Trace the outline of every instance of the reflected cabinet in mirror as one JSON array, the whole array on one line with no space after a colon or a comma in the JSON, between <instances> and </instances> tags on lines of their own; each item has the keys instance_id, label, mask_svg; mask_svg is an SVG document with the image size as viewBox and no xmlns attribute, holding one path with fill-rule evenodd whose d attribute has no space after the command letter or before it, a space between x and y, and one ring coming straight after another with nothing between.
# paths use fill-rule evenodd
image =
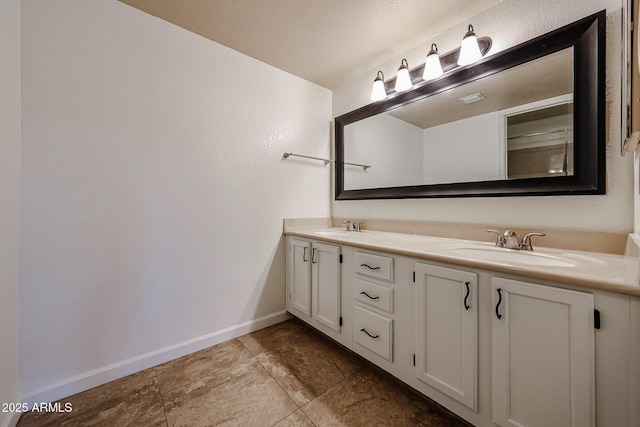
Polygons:
<instances>
[{"instance_id":1,"label":"reflected cabinet in mirror","mask_svg":"<svg viewBox=\"0 0 640 427\"><path fill-rule=\"evenodd\" d=\"M385 100L365 106L335 119L336 168L336 200L391 198L596 194L605 194L605 32L606 12L596 14L485 59L475 65L459 68L434 81L422 82L416 78L413 90L392 95Z\"/></svg>"}]
</instances>

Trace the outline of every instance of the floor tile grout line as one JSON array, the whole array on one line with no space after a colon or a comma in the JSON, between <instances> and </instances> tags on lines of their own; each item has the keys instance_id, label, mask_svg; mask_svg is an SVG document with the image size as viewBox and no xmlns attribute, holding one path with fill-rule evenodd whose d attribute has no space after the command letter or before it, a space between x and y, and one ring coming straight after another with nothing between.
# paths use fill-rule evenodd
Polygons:
<instances>
[{"instance_id":1,"label":"floor tile grout line","mask_svg":"<svg viewBox=\"0 0 640 427\"><path fill-rule=\"evenodd\" d=\"M286 415L282 418L276 421L275 423L271 424L271 427L276 426L276 425L284 420L296 412L302 409L298 407L298 408L293 411L290 413Z\"/></svg>"},{"instance_id":2,"label":"floor tile grout line","mask_svg":"<svg viewBox=\"0 0 640 427\"><path fill-rule=\"evenodd\" d=\"M358 368L342 379L330 387L322 393L312 399L304 405L299 408L311 422L314 426L318 427L318 425L305 410L311 403L320 398L328 394L334 389L345 382L350 378L361 372L366 370L367 366L363 364Z\"/></svg>"},{"instance_id":3,"label":"floor tile grout line","mask_svg":"<svg viewBox=\"0 0 640 427\"><path fill-rule=\"evenodd\" d=\"M319 426L310 416L304 409L306 407L312 402L321 396L318 396L306 404L302 407L300 409L305 416L309 419L312 424L317 427Z\"/></svg>"},{"instance_id":4,"label":"floor tile grout line","mask_svg":"<svg viewBox=\"0 0 640 427\"><path fill-rule=\"evenodd\" d=\"M243 343L245 342L240 341L251 354L253 358L260 366L275 382L285 393L290 400L292 400L297 407L298 410L301 407L297 403L289 394L283 387L279 382L271 373L262 363L258 358L258 355L254 355L248 347ZM263 354L268 352L275 348L281 346L277 346L265 351L258 354ZM291 415L294 411L286 416ZM285 345L286 343L281 345ZM249 335L251 334L246 334Z\"/></svg>"},{"instance_id":5,"label":"floor tile grout line","mask_svg":"<svg viewBox=\"0 0 640 427\"><path fill-rule=\"evenodd\" d=\"M300 407L295 401L276 379L260 361L257 357L259 355L296 341L294 340L303 335L302 332L291 337L292 339L270 348L258 354L254 354L251 350L240 338L254 334L256 332L249 333L239 337L229 340L230 341L236 340L245 348L250 356L242 361L252 359L267 373L283 391L288 398L293 402L296 407L294 411L288 414L287 417L294 413L296 411L300 409ZM157 367L161 365L153 367L158 383L159 390L162 397L163 408L167 425L169 425L168 420L164 397L164 392L163 394ZM167 394L187 385L186 384L171 390L167 390ZM170 361L166 363L172 362Z\"/></svg>"},{"instance_id":6,"label":"floor tile grout line","mask_svg":"<svg viewBox=\"0 0 640 427\"><path fill-rule=\"evenodd\" d=\"M157 374L159 385L160 383L160 376L157 369L158 367L177 360L208 350L214 347L234 341L238 341L248 351L250 356L245 359L236 360L230 365L224 369L228 369L232 367L243 363L251 359L255 358L249 349L237 338L233 338L224 342L206 348L169 361L159 365L154 366L153 368L156 369L156 376ZM204 378L208 378L215 375L215 373L210 373L210 374L200 377L191 381L167 390L165 390L165 394L167 395L177 390L185 387L203 379ZM174 367L170 368L163 368L163 370L172 370L176 368Z\"/></svg>"},{"instance_id":7,"label":"floor tile grout line","mask_svg":"<svg viewBox=\"0 0 640 427\"><path fill-rule=\"evenodd\" d=\"M271 373L262 363L258 358L254 356L255 359L258 363L267 373L284 392L287 396L297 407L297 409L301 409L301 407L293 398L287 391L283 386ZM260 354L263 354L267 352L264 352ZM288 416L292 414L294 411L292 413L288 415Z\"/></svg>"},{"instance_id":8,"label":"floor tile grout line","mask_svg":"<svg viewBox=\"0 0 640 427\"><path fill-rule=\"evenodd\" d=\"M240 341L245 347L253 356L256 361L267 373L274 381L283 391L288 398L293 402L296 407L296 409L289 413L285 416L274 423L272 427L284 420L299 410L301 410L301 406L300 406L280 383L262 363L258 357L258 355L267 353L275 349L291 343L292 341L294 342L296 340L291 340L280 344L270 348L258 354L254 354L242 340ZM307 414L302 411L302 412L310 421L313 425L317 427L317 425L309 418ZM300 334L296 334L293 338L297 338ZM244 336L251 335L252 334L247 334Z\"/></svg>"},{"instance_id":9,"label":"floor tile grout line","mask_svg":"<svg viewBox=\"0 0 640 427\"><path fill-rule=\"evenodd\" d=\"M294 403L298 408L283 418L274 423L272 427L284 420L299 410L313 425L313 426L318 427L318 423L317 425L302 408L306 406L314 400L320 396L317 396L305 404L300 406L284 388L280 383L262 363L257 357L256 354L255 358L258 362L285 393ZM296 339L305 334L302 333L293 335L290 340L281 344L268 349L258 354L263 354L285 345L295 343Z\"/></svg>"},{"instance_id":10,"label":"floor tile grout line","mask_svg":"<svg viewBox=\"0 0 640 427\"><path fill-rule=\"evenodd\" d=\"M296 405L298 408L277 422L280 422L290 416L298 410L300 410L309 421L316 427L319 425L304 411L304 407L308 406L312 402L330 391L357 373L366 368L366 365L361 365L354 371L346 375L340 368L340 370L344 377L330 387L321 394L309 400L306 404L300 405L293 399L280 383L262 363L257 357L258 355L267 353L285 345L295 344L296 340L300 337L305 335L303 332L292 336L290 340L288 341L272 347L254 356L258 362L274 380L278 385ZM322 339L332 344L338 344L314 330L309 328L307 332L313 333Z\"/></svg>"},{"instance_id":11,"label":"floor tile grout line","mask_svg":"<svg viewBox=\"0 0 640 427\"><path fill-rule=\"evenodd\" d=\"M316 427L318 427L318 423L317 423L311 419L311 417L305 412L304 407L300 408L300 409L304 415L311 423L312 424ZM310 402L303 406L307 406L310 403L317 399L317 396L316 399L314 399Z\"/></svg>"},{"instance_id":12,"label":"floor tile grout line","mask_svg":"<svg viewBox=\"0 0 640 427\"><path fill-rule=\"evenodd\" d=\"M158 390L160 394L163 410L165 420L167 427L169 427L169 425L167 411L165 403L165 397L161 387L160 380L156 367L153 367L154 373L156 377L156 379L158 383Z\"/></svg>"}]
</instances>

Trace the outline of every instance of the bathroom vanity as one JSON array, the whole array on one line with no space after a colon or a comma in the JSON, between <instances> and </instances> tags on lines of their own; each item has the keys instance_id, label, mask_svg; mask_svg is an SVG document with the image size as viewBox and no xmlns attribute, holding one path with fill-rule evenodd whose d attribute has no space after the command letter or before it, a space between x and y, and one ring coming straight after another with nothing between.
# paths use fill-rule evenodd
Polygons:
<instances>
[{"instance_id":1,"label":"bathroom vanity","mask_svg":"<svg viewBox=\"0 0 640 427\"><path fill-rule=\"evenodd\" d=\"M331 227L299 227L285 222L287 257L287 311L476 426L548 425L559 426L640 426L640 259L617 255L539 248L531 252L497 248L492 243L365 230L359 233Z\"/></svg>"}]
</instances>

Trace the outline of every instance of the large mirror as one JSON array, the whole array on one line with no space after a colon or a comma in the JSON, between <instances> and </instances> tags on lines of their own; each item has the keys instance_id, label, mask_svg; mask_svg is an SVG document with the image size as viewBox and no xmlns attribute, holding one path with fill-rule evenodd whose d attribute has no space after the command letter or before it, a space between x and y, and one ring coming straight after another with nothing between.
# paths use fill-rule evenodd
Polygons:
<instances>
[{"instance_id":1,"label":"large mirror","mask_svg":"<svg viewBox=\"0 0 640 427\"><path fill-rule=\"evenodd\" d=\"M388 198L585 194L605 194L605 66L605 30L606 12L596 14L540 37L487 58L474 65L460 68L430 82L420 82L421 68L411 71L415 86L411 91L392 95L386 99L335 118L336 168L336 200Z\"/></svg>"}]
</instances>

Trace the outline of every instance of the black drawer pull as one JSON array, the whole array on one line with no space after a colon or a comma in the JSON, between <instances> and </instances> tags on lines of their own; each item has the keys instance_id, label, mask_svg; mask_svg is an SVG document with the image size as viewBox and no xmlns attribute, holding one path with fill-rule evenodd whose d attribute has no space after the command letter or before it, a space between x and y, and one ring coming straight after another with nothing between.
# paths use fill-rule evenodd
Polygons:
<instances>
[{"instance_id":1,"label":"black drawer pull","mask_svg":"<svg viewBox=\"0 0 640 427\"><path fill-rule=\"evenodd\" d=\"M502 302L502 292L501 294L502 289L501 288L497 288L497 292L499 297L497 304L495 308L495 312L498 319L501 319L502 317L502 316L499 312L499 308Z\"/></svg>"},{"instance_id":2,"label":"black drawer pull","mask_svg":"<svg viewBox=\"0 0 640 427\"><path fill-rule=\"evenodd\" d=\"M464 306L467 311L471 308L470 307L467 302L470 292L469 282L465 282L466 290L466 294L464 300Z\"/></svg>"},{"instance_id":3,"label":"black drawer pull","mask_svg":"<svg viewBox=\"0 0 640 427\"><path fill-rule=\"evenodd\" d=\"M377 296L373 297L368 294L364 291L360 292L360 294L362 294L369 298L373 300L376 300L380 298L381 297Z\"/></svg>"},{"instance_id":4,"label":"black drawer pull","mask_svg":"<svg viewBox=\"0 0 640 427\"><path fill-rule=\"evenodd\" d=\"M365 333L366 334L370 337L374 339L380 338L379 337L379 335L375 335L375 336L370 334L366 329L362 328L360 331Z\"/></svg>"},{"instance_id":5,"label":"black drawer pull","mask_svg":"<svg viewBox=\"0 0 640 427\"><path fill-rule=\"evenodd\" d=\"M371 270L378 270L380 269L379 265L378 267L372 267L367 264L361 264L361 267L365 267Z\"/></svg>"}]
</instances>

